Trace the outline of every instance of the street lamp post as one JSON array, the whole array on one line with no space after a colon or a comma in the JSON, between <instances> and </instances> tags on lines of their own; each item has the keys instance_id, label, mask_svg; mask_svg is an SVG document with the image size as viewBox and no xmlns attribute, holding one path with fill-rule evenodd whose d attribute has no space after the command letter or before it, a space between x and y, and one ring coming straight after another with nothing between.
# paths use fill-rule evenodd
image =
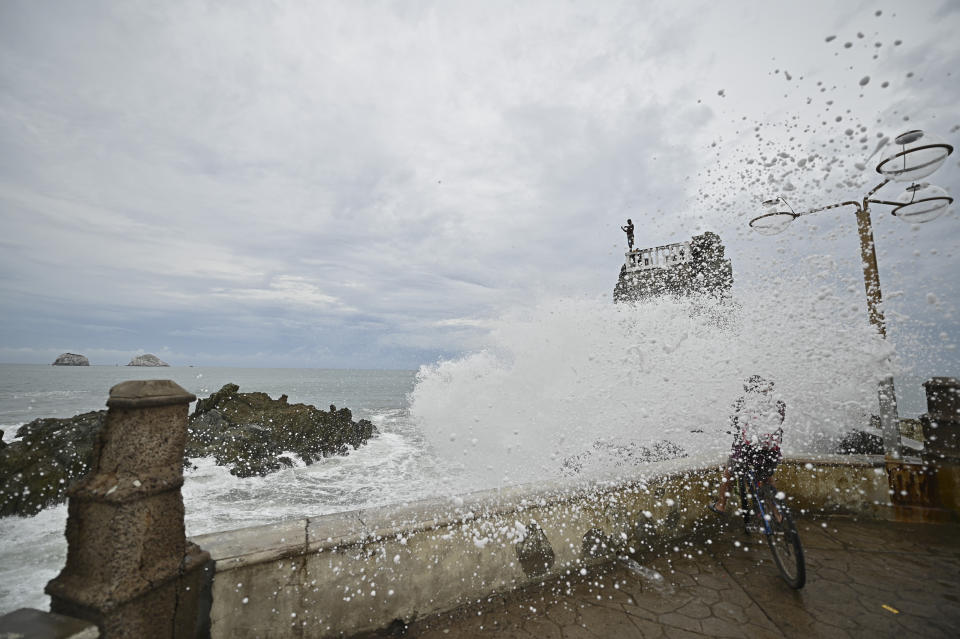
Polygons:
<instances>
[{"instance_id":1,"label":"street lamp post","mask_svg":"<svg viewBox=\"0 0 960 639\"><path fill-rule=\"evenodd\" d=\"M766 235L773 235L782 232L798 217L832 209L850 206L855 207L860 242L862 266L869 318L882 337L887 338L882 307L882 299L870 212L870 204L893 206L892 214L899 219L914 223L928 222L940 216L954 200L943 189L918 180L936 171L953 151L953 147L920 130L912 130L899 135L889 143L875 170L886 178L873 188L859 201L843 201L797 214L782 196L763 202L768 212L752 219L748 224L754 231ZM893 379L889 376L879 384L878 393L881 426L886 456L893 460L899 459L901 442ZM873 199L874 195L891 181L912 183L895 201Z\"/></svg>"}]
</instances>

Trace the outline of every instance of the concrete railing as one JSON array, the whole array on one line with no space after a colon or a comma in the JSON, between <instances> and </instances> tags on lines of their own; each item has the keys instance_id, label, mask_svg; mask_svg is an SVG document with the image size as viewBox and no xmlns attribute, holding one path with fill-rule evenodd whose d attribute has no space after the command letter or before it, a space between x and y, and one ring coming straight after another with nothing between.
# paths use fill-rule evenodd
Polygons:
<instances>
[{"instance_id":1,"label":"concrete railing","mask_svg":"<svg viewBox=\"0 0 960 639\"><path fill-rule=\"evenodd\" d=\"M575 573L589 564L609 559L618 552L647 552L697 536L708 539L719 522L705 509L719 487L721 458L680 459L648 465L634 477L574 483L559 482L479 492L468 496L300 519L279 524L200 536L192 539L216 560L211 625L213 638L281 636L325 637L364 631L459 607L499 592ZM778 472L778 486L789 494L798 511L892 516L883 457L831 456L823 459L786 459Z\"/></svg>"}]
</instances>

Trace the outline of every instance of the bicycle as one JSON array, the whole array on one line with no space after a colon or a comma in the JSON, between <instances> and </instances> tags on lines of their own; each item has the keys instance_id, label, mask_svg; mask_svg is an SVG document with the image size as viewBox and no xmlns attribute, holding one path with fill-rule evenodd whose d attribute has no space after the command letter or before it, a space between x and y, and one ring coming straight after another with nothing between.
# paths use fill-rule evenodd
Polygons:
<instances>
[{"instance_id":1,"label":"bicycle","mask_svg":"<svg viewBox=\"0 0 960 639\"><path fill-rule=\"evenodd\" d=\"M745 468L737 473L741 508L744 519L745 532L750 535L750 523L752 519L757 526L757 529L764 534L781 576L792 589L799 589L804 586L806 577L804 554L797 529L781 493L776 493L774 487L767 485L759 486L754 468ZM752 503L752 509L748 507L748 500Z\"/></svg>"}]
</instances>

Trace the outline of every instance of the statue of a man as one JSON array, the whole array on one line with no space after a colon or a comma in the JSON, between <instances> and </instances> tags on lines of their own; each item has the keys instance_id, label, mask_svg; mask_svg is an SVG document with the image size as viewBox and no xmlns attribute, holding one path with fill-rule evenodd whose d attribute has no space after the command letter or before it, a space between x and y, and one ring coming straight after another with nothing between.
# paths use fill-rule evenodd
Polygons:
<instances>
[{"instance_id":1,"label":"statue of a man","mask_svg":"<svg viewBox=\"0 0 960 639\"><path fill-rule=\"evenodd\" d=\"M632 251L634 244L634 226L631 219L627 218L627 226L621 226L621 229L627 234L628 247Z\"/></svg>"}]
</instances>

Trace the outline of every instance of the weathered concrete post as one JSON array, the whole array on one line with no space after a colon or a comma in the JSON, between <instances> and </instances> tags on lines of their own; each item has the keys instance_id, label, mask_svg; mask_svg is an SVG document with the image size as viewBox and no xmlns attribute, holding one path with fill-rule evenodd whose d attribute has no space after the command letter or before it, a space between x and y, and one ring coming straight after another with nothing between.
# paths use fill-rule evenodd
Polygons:
<instances>
[{"instance_id":1,"label":"weathered concrete post","mask_svg":"<svg viewBox=\"0 0 960 639\"><path fill-rule=\"evenodd\" d=\"M103 638L195 637L209 633L209 581L212 576L209 554L186 542L181 488L188 404L196 398L171 380L125 381L111 388L106 421L95 446L90 475L68 491L69 500L67 530L68 551L65 569L45 587L51 598L51 611L96 622Z\"/></svg>"},{"instance_id":2,"label":"weathered concrete post","mask_svg":"<svg viewBox=\"0 0 960 639\"><path fill-rule=\"evenodd\" d=\"M936 469L939 497L943 506L960 514L960 381L951 377L936 377L924 382L927 398L927 413L920 417L925 441L924 460L927 464Z\"/></svg>"}]
</instances>

